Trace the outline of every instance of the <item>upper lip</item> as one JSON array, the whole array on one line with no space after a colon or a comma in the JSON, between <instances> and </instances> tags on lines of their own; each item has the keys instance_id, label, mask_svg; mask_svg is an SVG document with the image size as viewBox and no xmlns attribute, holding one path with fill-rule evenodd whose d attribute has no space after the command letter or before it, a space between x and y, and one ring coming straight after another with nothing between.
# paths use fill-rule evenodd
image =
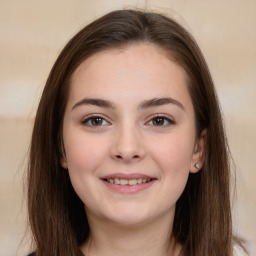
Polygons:
<instances>
[{"instance_id":1,"label":"upper lip","mask_svg":"<svg viewBox=\"0 0 256 256\"><path fill-rule=\"evenodd\" d=\"M137 173L128 173L130 174L122 173L115 173L111 174L101 177L101 179L110 179L114 178L125 179L129 180L132 179L155 179L154 177L143 174Z\"/></svg>"}]
</instances>

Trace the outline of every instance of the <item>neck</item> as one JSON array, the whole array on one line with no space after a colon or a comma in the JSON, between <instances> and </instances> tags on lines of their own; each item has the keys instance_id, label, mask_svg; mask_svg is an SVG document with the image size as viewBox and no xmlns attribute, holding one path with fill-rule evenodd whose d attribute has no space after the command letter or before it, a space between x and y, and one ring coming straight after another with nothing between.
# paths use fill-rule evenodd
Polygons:
<instances>
[{"instance_id":1,"label":"neck","mask_svg":"<svg viewBox=\"0 0 256 256\"><path fill-rule=\"evenodd\" d=\"M124 225L114 224L111 222L97 218L88 218L91 230L90 236L86 243L81 248L84 255L89 256L160 256L175 256L179 255L180 247L172 236L172 232L173 216L166 215L168 216L163 216L156 221L149 221L146 223L135 225Z\"/></svg>"}]
</instances>

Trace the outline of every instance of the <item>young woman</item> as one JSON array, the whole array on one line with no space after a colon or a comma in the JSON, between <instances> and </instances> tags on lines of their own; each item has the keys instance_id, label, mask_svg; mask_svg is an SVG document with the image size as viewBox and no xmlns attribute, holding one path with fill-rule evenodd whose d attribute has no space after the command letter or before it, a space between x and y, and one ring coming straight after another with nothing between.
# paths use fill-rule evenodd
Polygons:
<instances>
[{"instance_id":1,"label":"young woman","mask_svg":"<svg viewBox=\"0 0 256 256\"><path fill-rule=\"evenodd\" d=\"M112 12L89 24L70 40L59 56L51 71L41 98L35 121L31 145L28 175L28 202L29 218L34 239L36 256L73 256L77 255L96 256L143 256L179 256L234 256L234 246L239 242L233 237L232 229L229 186L230 180L229 154L217 97L209 71L201 52L191 35L173 20L155 13L148 13L132 10L122 10Z\"/></svg>"}]
</instances>

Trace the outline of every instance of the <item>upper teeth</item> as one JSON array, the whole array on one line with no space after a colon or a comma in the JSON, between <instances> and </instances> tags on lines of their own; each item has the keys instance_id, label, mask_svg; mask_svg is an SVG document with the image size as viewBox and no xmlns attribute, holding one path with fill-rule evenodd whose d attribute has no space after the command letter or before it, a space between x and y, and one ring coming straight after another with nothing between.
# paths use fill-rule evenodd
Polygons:
<instances>
[{"instance_id":1,"label":"upper teeth","mask_svg":"<svg viewBox=\"0 0 256 256\"><path fill-rule=\"evenodd\" d=\"M107 179L107 182L112 183L114 183L120 185L134 185L148 182L152 179L147 178L149 179L144 178L143 180L142 178L136 179L123 179L116 178L112 179Z\"/></svg>"}]
</instances>

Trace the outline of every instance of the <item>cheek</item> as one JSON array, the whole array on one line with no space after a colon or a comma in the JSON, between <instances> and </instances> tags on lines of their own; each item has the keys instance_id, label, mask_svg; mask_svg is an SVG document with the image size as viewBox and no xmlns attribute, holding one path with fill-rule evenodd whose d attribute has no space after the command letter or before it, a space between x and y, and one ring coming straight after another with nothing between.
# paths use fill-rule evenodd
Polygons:
<instances>
[{"instance_id":1,"label":"cheek","mask_svg":"<svg viewBox=\"0 0 256 256\"><path fill-rule=\"evenodd\" d=\"M102 142L102 139L92 138L94 136L85 136L85 134L77 132L78 133L69 134L65 139L65 148L69 174L72 185L77 194L86 206L92 204L92 198L95 198L95 196L92 192L94 187L97 186L97 179L96 179L98 166L105 160L107 148L102 145L107 145Z\"/></svg>"},{"instance_id":2,"label":"cheek","mask_svg":"<svg viewBox=\"0 0 256 256\"><path fill-rule=\"evenodd\" d=\"M151 151L152 157L160 170L160 179L166 181L163 183L167 191L169 191L169 196L171 195L175 197L174 200L177 200L180 195L183 191L186 184L188 178L193 148L193 142L192 140L193 136L185 136L183 133L183 136L170 136L169 138L165 138L165 140L158 140L158 148L151 147Z\"/></svg>"},{"instance_id":3,"label":"cheek","mask_svg":"<svg viewBox=\"0 0 256 256\"><path fill-rule=\"evenodd\" d=\"M166 138L166 137L162 140L158 140L158 144L153 143L151 148L152 156L164 172L168 172L168 170L183 172L184 171L188 172L189 170L192 157L193 146L193 142L190 137L186 136L170 136L170 138ZM153 145L159 145L156 147Z\"/></svg>"},{"instance_id":4,"label":"cheek","mask_svg":"<svg viewBox=\"0 0 256 256\"><path fill-rule=\"evenodd\" d=\"M106 147L104 147L105 143L99 137L95 136L86 136L82 134L77 133L72 135L70 134L66 139L65 147L68 166L68 169L72 172L80 173L82 175L86 175L89 171L89 173L94 172L97 167L103 160L106 155Z\"/></svg>"},{"instance_id":5,"label":"cheek","mask_svg":"<svg viewBox=\"0 0 256 256\"><path fill-rule=\"evenodd\" d=\"M179 140L175 141L167 141L161 145L161 149L156 151L152 152L154 160L157 164L160 171L160 180L162 183L162 188L165 193L162 196L163 200L167 206L173 206L184 191L188 179L191 157L191 147L188 145L186 145ZM161 202L158 202L160 207Z\"/></svg>"}]
</instances>

